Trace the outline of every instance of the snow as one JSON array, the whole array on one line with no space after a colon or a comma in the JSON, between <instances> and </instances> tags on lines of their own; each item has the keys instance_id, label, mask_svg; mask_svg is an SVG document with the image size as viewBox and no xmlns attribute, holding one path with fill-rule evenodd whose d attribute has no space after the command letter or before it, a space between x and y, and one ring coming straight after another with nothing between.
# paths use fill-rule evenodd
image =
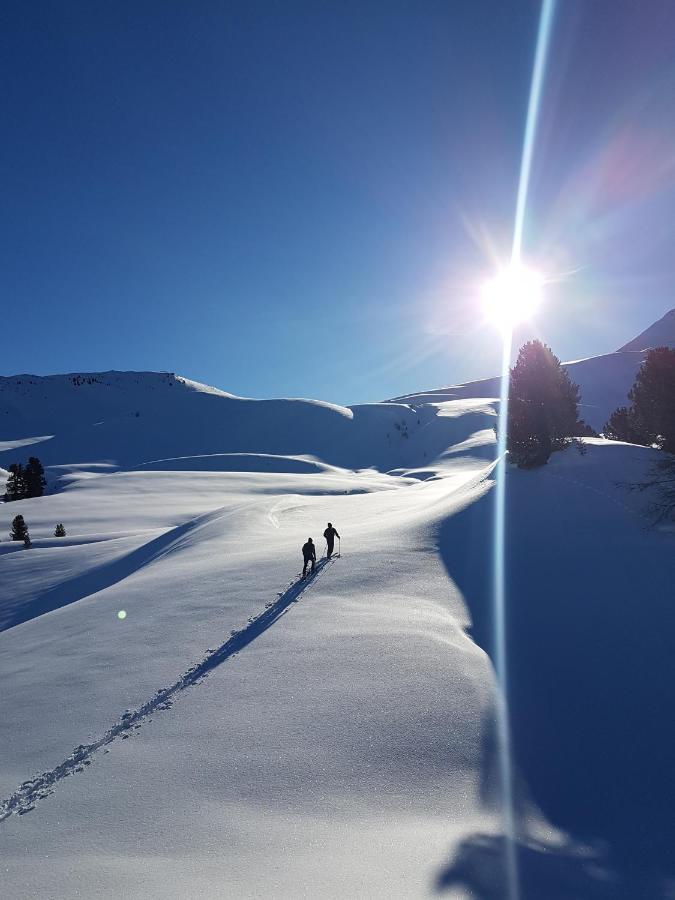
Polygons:
<instances>
[{"instance_id":1,"label":"snow","mask_svg":"<svg viewBox=\"0 0 675 900\"><path fill-rule=\"evenodd\" d=\"M497 692L492 663L491 568L496 402L490 390L460 397L442 391L348 409L304 400L247 401L164 372L3 379L2 466L35 452L49 465L50 494L5 506L5 526L20 511L30 527L33 547L0 542L0 679L3 686L3 728L0 734L0 839L3 893L13 898L358 897L422 897L441 889L454 898L503 897L503 833L496 792L495 731ZM523 898L663 898L675 878L672 854L675 783L671 772L675 561L672 531L647 527L646 496L625 486L646 477L657 451L590 439L583 455L572 447L536 472L507 471L509 638ZM300 546L312 534L322 556L324 527L330 519L341 533L340 554L302 582ZM585 361L589 382L616 363ZM36 447L20 443L37 434L54 436ZM65 523L67 538L52 537L56 522Z\"/></svg>"},{"instance_id":2,"label":"snow","mask_svg":"<svg viewBox=\"0 0 675 900\"><path fill-rule=\"evenodd\" d=\"M563 363L571 378L580 388L579 415L597 431L601 430L616 407L628 405L628 394L634 382L636 375L646 356L645 352L626 351ZM415 404L430 403L442 403L482 397L494 401L499 397L499 377L485 379L397 398L390 402Z\"/></svg>"},{"instance_id":3,"label":"snow","mask_svg":"<svg viewBox=\"0 0 675 900\"><path fill-rule=\"evenodd\" d=\"M620 349L622 351L639 351L651 348L664 346L675 347L675 309L671 309L669 312L639 335Z\"/></svg>"},{"instance_id":4,"label":"snow","mask_svg":"<svg viewBox=\"0 0 675 900\"><path fill-rule=\"evenodd\" d=\"M564 366L575 384L580 387L580 416L599 433L612 413L617 407L629 405L628 395L639 369L646 357L646 349L657 346L675 346L675 308L640 335L616 352L589 358L565 362ZM408 395L392 399L391 403L425 404L479 398L497 399L499 395L499 376Z\"/></svg>"}]
</instances>

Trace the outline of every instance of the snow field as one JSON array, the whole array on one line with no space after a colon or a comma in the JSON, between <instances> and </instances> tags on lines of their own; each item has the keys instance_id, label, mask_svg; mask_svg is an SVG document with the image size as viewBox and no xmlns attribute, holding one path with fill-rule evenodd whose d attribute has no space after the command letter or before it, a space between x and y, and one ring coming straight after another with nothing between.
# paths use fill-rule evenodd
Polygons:
<instances>
[{"instance_id":1,"label":"snow field","mask_svg":"<svg viewBox=\"0 0 675 900\"><path fill-rule=\"evenodd\" d=\"M495 805L495 678L486 651L493 652L492 573L494 401L475 399L340 408L300 401L245 401L181 380L138 380L152 401L137 419L122 411L140 401L133 380L120 372L108 383L86 385L94 393L111 389L108 425L89 422L64 393L68 424L29 452L48 453L59 492L4 508L25 515L35 545L29 550L0 542L0 673L4 697L0 749L0 827L3 887L13 898L128 897L424 897L443 884L449 897L498 897L503 873L501 819ZM656 454L643 448L589 439L584 456L571 447L538 472L507 471L508 644L524 899L664 900L671 879L675 788L668 749L673 744L672 599L675 565L670 531L648 529L644 496L625 487L644 478ZM300 585L301 545L310 534L323 553L322 531L330 519L342 534L342 555ZM7 465L26 431L16 430L1 459ZM33 434L49 434L45 410L32 417ZM67 539L51 537L58 521L66 523ZM72 389L56 379L56 393Z\"/></svg>"}]
</instances>

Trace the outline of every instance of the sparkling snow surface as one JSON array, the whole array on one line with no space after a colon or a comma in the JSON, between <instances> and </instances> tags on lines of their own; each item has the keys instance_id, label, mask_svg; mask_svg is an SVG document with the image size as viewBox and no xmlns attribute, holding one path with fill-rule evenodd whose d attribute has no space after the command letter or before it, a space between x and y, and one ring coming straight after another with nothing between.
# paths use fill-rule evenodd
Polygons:
<instances>
[{"instance_id":1,"label":"sparkling snow surface","mask_svg":"<svg viewBox=\"0 0 675 900\"><path fill-rule=\"evenodd\" d=\"M494 739L496 688L492 665L490 592L495 402L481 400L376 404L350 410L304 401L246 401L169 376L107 373L108 383L18 385L30 398L15 393L0 466L35 452L49 464L50 496L5 506L5 526L20 511L30 527L33 547L0 542L0 682L3 688L0 739L0 878L3 896L14 898L401 897L505 897ZM540 472L508 471L509 588L522 899L667 897L674 791L668 756L648 749L672 734L674 534L646 528L644 497L616 485L647 473L653 452L598 440L554 456ZM323 530L330 519L341 533L341 554L301 583L301 546L310 534L323 557ZM659 838L645 844L639 804ZM18 441L47 432L54 438L24 449ZM67 538L52 537L56 522L65 523ZM634 788L616 787L621 771Z\"/></svg>"}]
</instances>

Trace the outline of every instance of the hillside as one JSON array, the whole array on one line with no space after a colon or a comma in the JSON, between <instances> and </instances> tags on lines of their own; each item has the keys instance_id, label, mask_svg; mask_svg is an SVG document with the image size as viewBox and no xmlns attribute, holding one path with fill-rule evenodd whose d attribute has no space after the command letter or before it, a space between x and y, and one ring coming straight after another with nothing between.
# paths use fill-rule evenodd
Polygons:
<instances>
[{"instance_id":1,"label":"hillside","mask_svg":"<svg viewBox=\"0 0 675 900\"><path fill-rule=\"evenodd\" d=\"M438 892L455 899L514 900L504 893L505 827L498 774L499 695L493 667L494 394L482 383L402 398L399 402L342 407L310 400L245 400L168 373L103 373L2 379L1 466L35 451L49 465L50 495L5 505L4 533L18 511L30 525L33 547L0 541L0 677L3 687L3 728L0 734L0 846L3 890L14 899L124 896L155 900L215 897L423 897ZM507 470L507 630L520 900L665 900L675 879L673 859L675 783L672 767L675 617L670 594L675 575L672 530L648 528L648 496L625 486L645 479L657 455L655 450L590 439L583 454L573 448L555 455L541 471ZM599 402L639 354L625 352L576 363ZM300 580L300 546L311 534L320 552L316 574ZM340 531L339 555L327 561L321 532L331 520ZM66 524L66 538L52 537L56 521Z\"/></svg>"},{"instance_id":2,"label":"hillside","mask_svg":"<svg viewBox=\"0 0 675 900\"><path fill-rule=\"evenodd\" d=\"M418 409L410 404L367 404L347 408L319 401L294 399L251 400L234 396L169 373L110 372L43 377L27 376L0 379L0 465L7 466L19 456L35 453L54 473L76 471L112 471L140 466L166 468L166 460L192 457L197 468L231 470L233 463L226 454L264 454L266 471L273 467L275 457L314 457L326 464L353 469L373 467L381 471L424 466L448 449L478 430L490 428L495 414L490 403L464 401L447 406L426 405Z\"/></svg>"},{"instance_id":3,"label":"hillside","mask_svg":"<svg viewBox=\"0 0 675 900\"><path fill-rule=\"evenodd\" d=\"M660 319L631 341L619 349L621 351L638 351L661 346L666 346L675 347L675 309L672 309Z\"/></svg>"},{"instance_id":4,"label":"hillside","mask_svg":"<svg viewBox=\"0 0 675 900\"><path fill-rule=\"evenodd\" d=\"M627 396L645 356L644 352L628 351L608 354L570 362L564 364L572 380L580 387L580 402L579 409L581 417L597 431L601 430L613 410L627 403ZM489 400L498 398L500 378L494 377L486 379L396 398L391 402L417 404L427 402L443 402L481 396Z\"/></svg>"},{"instance_id":5,"label":"hillside","mask_svg":"<svg viewBox=\"0 0 675 900\"><path fill-rule=\"evenodd\" d=\"M675 346L675 310L671 310L664 317L616 352L563 363L573 382L579 385L581 398L580 407L580 416L597 431L601 430L610 415L616 408L627 404L627 396L648 349L657 346ZM394 398L392 402L413 404L479 397L495 399L499 397L499 377L494 377Z\"/></svg>"}]
</instances>

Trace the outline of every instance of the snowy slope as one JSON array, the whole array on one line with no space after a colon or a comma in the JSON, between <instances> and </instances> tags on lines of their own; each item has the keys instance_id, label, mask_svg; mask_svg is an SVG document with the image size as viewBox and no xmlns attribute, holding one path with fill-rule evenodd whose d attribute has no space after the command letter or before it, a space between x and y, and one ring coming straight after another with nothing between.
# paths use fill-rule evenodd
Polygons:
<instances>
[{"instance_id":1,"label":"snowy slope","mask_svg":"<svg viewBox=\"0 0 675 900\"><path fill-rule=\"evenodd\" d=\"M675 309L671 309L668 313L627 344L620 348L620 351L638 351L656 347L666 346L675 347Z\"/></svg>"},{"instance_id":2,"label":"snowy slope","mask_svg":"<svg viewBox=\"0 0 675 900\"><path fill-rule=\"evenodd\" d=\"M626 351L570 362L564 364L572 380L580 387L580 417L597 430L601 429L614 409L628 403L627 396L646 354L642 352ZM397 398L391 402L417 404L428 402L443 402L474 397L487 398L493 400L499 396L499 377L477 381Z\"/></svg>"},{"instance_id":3,"label":"snowy slope","mask_svg":"<svg viewBox=\"0 0 675 900\"><path fill-rule=\"evenodd\" d=\"M455 404L460 415L428 405L418 411L409 404L368 404L345 408L319 401L295 399L259 400L241 399L170 374L128 372L0 379L0 466L35 455L54 470L47 475L50 479L73 472L99 472L144 465L165 466L164 460L195 457L194 467L232 469L234 461L228 454L260 454L265 460L264 470L271 470L276 459L284 472L287 468L285 457L313 457L326 464L353 469L373 467L385 472L393 468L422 466L476 430L490 428L495 409L484 403Z\"/></svg>"},{"instance_id":4,"label":"snowy slope","mask_svg":"<svg viewBox=\"0 0 675 900\"><path fill-rule=\"evenodd\" d=\"M355 897L506 897L495 747L497 696L493 667L492 554L495 402L490 391L450 399L446 392L351 408L304 400L248 401L163 373L110 373L74 384L70 375L3 386L2 465L35 452L47 462L55 493L5 506L4 534L12 516L21 511L32 530L32 548L0 541L0 681L3 686L3 727L0 731L0 846L3 894L16 898ZM569 449L537 472L507 472L510 679L523 900L665 900L675 883L672 748L675 534L646 527L647 496L624 487L647 476L656 451L591 440L584 455ZM299 547L310 534L323 554L322 532L328 519L341 531L342 553L306 582L299 581ZM600 392L610 362L582 360ZM66 523L67 538L52 537L58 521Z\"/></svg>"},{"instance_id":5,"label":"snowy slope","mask_svg":"<svg viewBox=\"0 0 675 900\"><path fill-rule=\"evenodd\" d=\"M488 658L465 633L468 626L481 647L490 645L491 463L459 453L448 455L432 480L343 472L261 473L139 471L79 480L57 495L11 505L23 509L37 539L30 552L4 544L0 607L18 623L0 635L0 675L4 688L0 794L15 812L0 823L4 885L12 897L163 897L256 896L422 897L440 883L457 897L503 895L478 892L483 881L500 880L499 816L493 806L495 685ZM509 472L511 588L513 616L515 744L525 780L523 824L534 859L522 876L535 886L524 897L660 897L653 887L622 894L627 877L605 851L577 852L574 840L607 841L639 864L641 818L616 806L638 795L663 837L650 851L652 869L671 875L663 848L672 836L673 772L653 754L654 728L668 741L667 719L648 717L672 703L672 610L664 600L675 573L672 535L645 530L639 498L616 487L617 477L642 473L653 453L644 449L595 441L583 457L569 450L538 473ZM340 526L343 554L305 586L297 581L299 543L329 518ZM614 799L607 786L628 765L637 784ZM623 697L610 700L607 679L597 679L596 663L621 679ZM562 846L531 801L574 839ZM549 578L563 534L569 564ZM660 624L658 629L633 627L638 608ZM67 521L69 539L48 538L54 520ZM620 740L608 775L608 735ZM123 710L141 710L126 727ZM602 728L590 719L602 705ZM19 785L43 771L41 783ZM583 746L584 769L573 749Z\"/></svg>"}]
</instances>

